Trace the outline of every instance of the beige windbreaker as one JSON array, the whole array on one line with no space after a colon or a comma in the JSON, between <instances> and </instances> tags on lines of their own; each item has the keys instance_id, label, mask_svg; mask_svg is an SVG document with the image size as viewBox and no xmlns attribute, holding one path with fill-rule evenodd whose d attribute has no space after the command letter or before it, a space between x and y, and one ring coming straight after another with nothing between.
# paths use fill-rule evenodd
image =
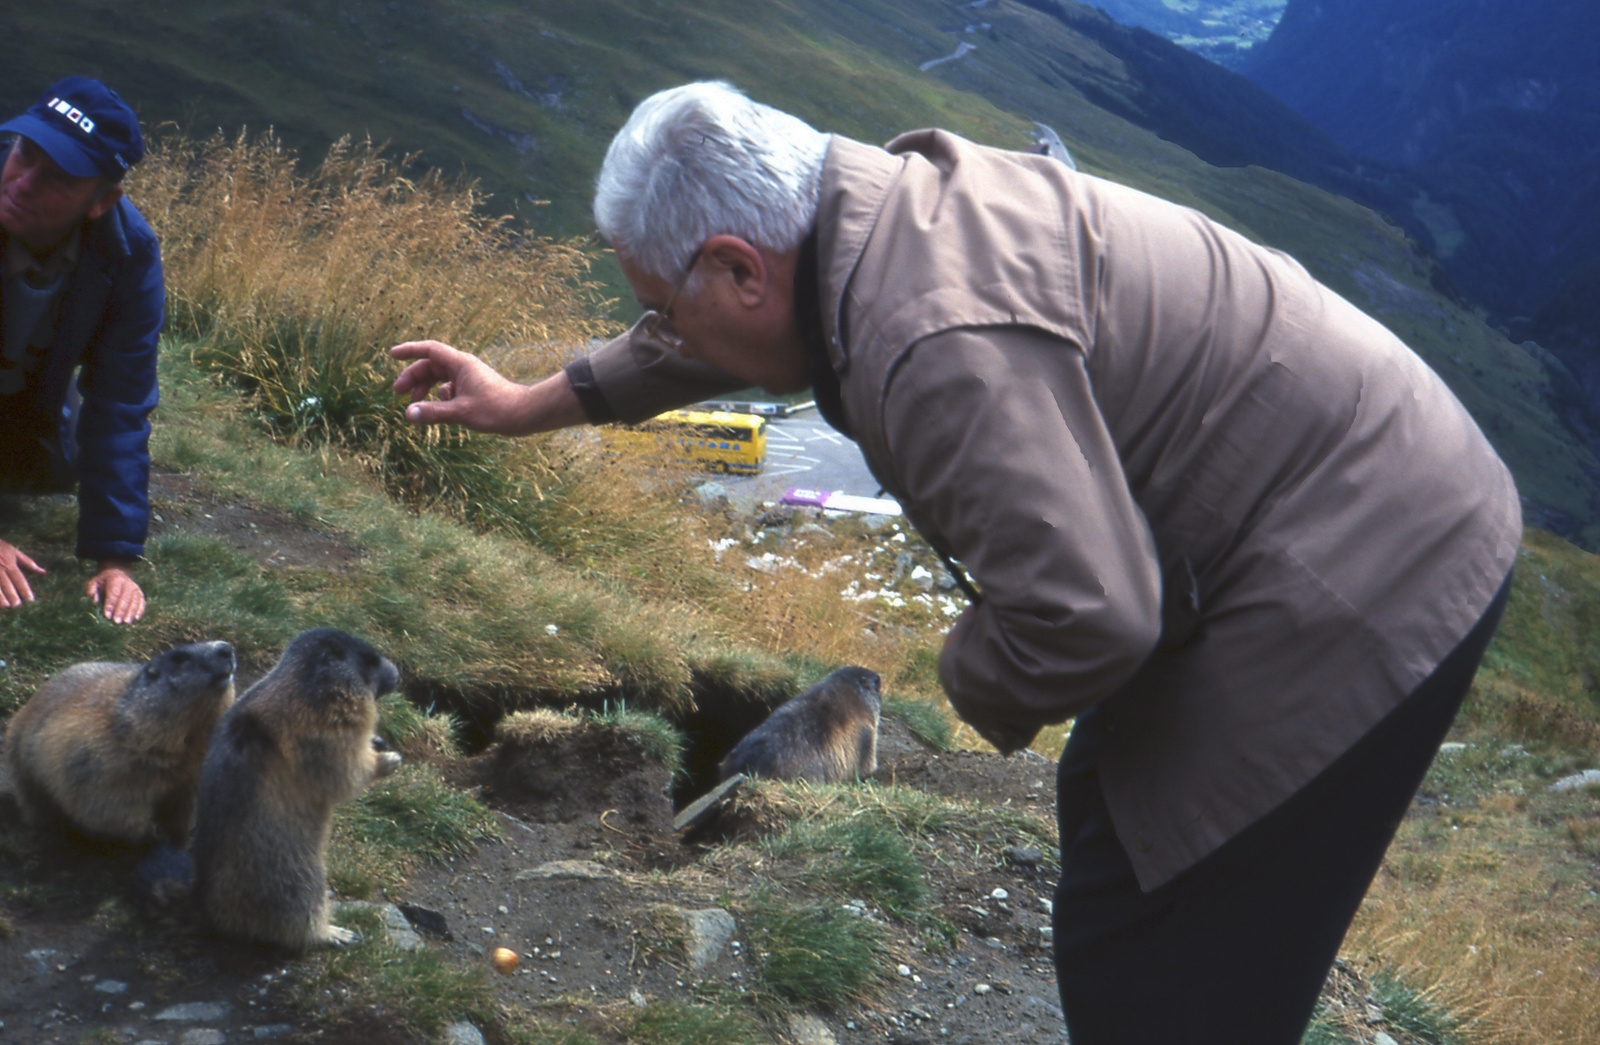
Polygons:
<instances>
[{"instance_id":1,"label":"beige windbreaker","mask_svg":"<svg viewBox=\"0 0 1600 1045\"><path fill-rule=\"evenodd\" d=\"M965 563L984 595L976 612L950 636L939 669L952 704L969 722L1029 727L1062 720L1103 700L1108 734L1099 776L1115 826L1145 889L1163 884L1283 801L1347 749L1418 684L1474 625L1512 566L1520 535L1519 502L1509 473L1442 381L1388 330L1314 280L1289 256L1257 246L1195 212L1035 156L980 147L940 131L905 134L885 150L834 137L825 165L817 228L824 332L848 419L870 467L928 541ZM675 357L636 328L584 361L584 377L618 419L635 420L736 386L726 375Z\"/></svg>"}]
</instances>

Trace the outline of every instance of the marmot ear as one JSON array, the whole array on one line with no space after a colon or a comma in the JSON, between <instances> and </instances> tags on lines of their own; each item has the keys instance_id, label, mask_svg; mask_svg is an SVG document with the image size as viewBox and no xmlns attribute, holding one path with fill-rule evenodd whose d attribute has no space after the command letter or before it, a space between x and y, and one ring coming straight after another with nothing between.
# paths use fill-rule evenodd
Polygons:
<instances>
[{"instance_id":1,"label":"marmot ear","mask_svg":"<svg viewBox=\"0 0 1600 1045\"><path fill-rule=\"evenodd\" d=\"M159 663L155 661L151 661L145 666L144 673L146 679L151 682L159 681L161 677L161 669Z\"/></svg>"}]
</instances>

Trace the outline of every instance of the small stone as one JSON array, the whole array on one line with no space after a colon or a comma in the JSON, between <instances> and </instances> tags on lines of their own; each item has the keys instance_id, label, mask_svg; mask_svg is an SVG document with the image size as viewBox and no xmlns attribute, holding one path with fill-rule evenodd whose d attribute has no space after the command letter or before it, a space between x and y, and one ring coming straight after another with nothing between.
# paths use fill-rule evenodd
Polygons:
<instances>
[{"instance_id":1,"label":"small stone","mask_svg":"<svg viewBox=\"0 0 1600 1045\"><path fill-rule=\"evenodd\" d=\"M179 1045L226 1045L226 1036L221 1030L213 1028L195 1028L186 1031L179 1037Z\"/></svg>"},{"instance_id":2,"label":"small stone","mask_svg":"<svg viewBox=\"0 0 1600 1045\"><path fill-rule=\"evenodd\" d=\"M463 1022L457 1022L447 1025L444 1029L442 1041L447 1045L485 1045L485 1040L480 1030L471 1023Z\"/></svg>"},{"instance_id":3,"label":"small stone","mask_svg":"<svg viewBox=\"0 0 1600 1045\"><path fill-rule=\"evenodd\" d=\"M1379 1031L1374 1035L1374 1045L1398 1045L1398 1041L1386 1033Z\"/></svg>"},{"instance_id":4,"label":"small stone","mask_svg":"<svg viewBox=\"0 0 1600 1045\"><path fill-rule=\"evenodd\" d=\"M789 1032L796 1045L836 1045L836 1039L828 1025L822 1019L810 1014L791 1014L787 1020Z\"/></svg>"},{"instance_id":5,"label":"small stone","mask_svg":"<svg viewBox=\"0 0 1600 1045\"><path fill-rule=\"evenodd\" d=\"M252 1028L252 1035L257 1040L267 1040L287 1034L293 1029L292 1024L274 1024L272 1025L259 1025Z\"/></svg>"},{"instance_id":6,"label":"small stone","mask_svg":"<svg viewBox=\"0 0 1600 1045\"><path fill-rule=\"evenodd\" d=\"M629 1003L636 1007L642 1008L648 1006L648 1001L645 995L636 987L629 989L628 998Z\"/></svg>"},{"instance_id":7,"label":"small stone","mask_svg":"<svg viewBox=\"0 0 1600 1045\"><path fill-rule=\"evenodd\" d=\"M901 977L906 978L910 977L912 969L908 965L904 964L900 964L897 968L897 972Z\"/></svg>"},{"instance_id":8,"label":"small stone","mask_svg":"<svg viewBox=\"0 0 1600 1045\"><path fill-rule=\"evenodd\" d=\"M1009 898L1009 892L1005 889L997 886L989 895L991 899L1004 900Z\"/></svg>"},{"instance_id":9,"label":"small stone","mask_svg":"<svg viewBox=\"0 0 1600 1045\"><path fill-rule=\"evenodd\" d=\"M126 992L129 985L124 982L111 980L103 980L95 984L95 991L111 994L121 994Z\"/></svg>"},{"instance_id":10,"label":"small stone","mask_svg":"<svg viewBox=\"0 0 1600 1045\"><path fill-rule=\"evenodd\" d=\"M981 996L989 994L992 988L988 983L979 983L974 987L973 992L976 995Z\"/></svg>"},{"instance_id":11,"label":"small stone","mask_svg":"<svg viewBox=\"0 0 1600 1045\"><path fill-rule=\"evenodd\" d=\"M196 1002L176 1005L163 1010L152 1018L158 1021L197 1022L213 1022L225 1019L231 1010L231 1006L226 1003L216 1003Z\"/></svg>"},{"instance_id":12,"label":"small stone","mask_svg":"<svg viewBox=\"0 0 1600 1045\"><path fill-rule=\"evenodd\" d=\"M1600 769L1589 769L1577 774L1566 777L1550 785L1548 790L1552 792L1565 792L1580 789L1591 785L1600 786Z\"/></svg>"},{"instance_id":13,"label":"small stone","mask_svg":"<svg viewBox=\"0 0 1600 1045\"><path fill-rule=\"evenodd\" d=\"M736 923L731 913L719 908L685 911L683 915L687 934L686 949L691 971L698 973L716 961L724 947L736 932Z\"/></svg>"},{"instance_id":14,"label":"small stone","mask_svg":"<svg viewBox=\"0 0 1600 1045\"><path fill-rule=\"evenodd\" d=\"M513 879L518 881L535 880L564 879L593 880L615 877L616 873L592 861L574 860L559 860L545 863L534 868L517 873Z\"/></svg>"}]
</instances>

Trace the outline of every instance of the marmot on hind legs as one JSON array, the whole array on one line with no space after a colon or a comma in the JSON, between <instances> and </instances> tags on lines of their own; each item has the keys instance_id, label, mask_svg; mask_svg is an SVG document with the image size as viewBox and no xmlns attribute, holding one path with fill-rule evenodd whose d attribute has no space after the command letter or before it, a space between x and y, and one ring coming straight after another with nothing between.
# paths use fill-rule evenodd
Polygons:
<instances>
[{"instance_id":1,"label":"marmot on hind legs","mask_svg":"<svg viewBox=\"0 0 1600 1045\"><path fill-rule=\"evenodd\" d=\"M78 663L51 677L13 717L6 734L4 755L24 818L33 827L61 825L83 835L138 845L163 843L182 848L187 843L194 818L197 787L211 729L234 698L234 650L226 641L185 645L160 654L143 665L102 662Z\"/></svg>"},{"instance_id":2,"label":"marmot on hind legs","mask_svg":"<svg viewBox=\"0 0 1600 1045\"><path fill-rule=\"evenodd\" d=\"M879 676L866 668L848 666L839 669L778 707L763 723L744 737L719 764L722 780L739 773L778 779L839 782L870 774L876 769L876 744L881 705Z\"/></svg>"},{"instance_id":3,"label":"marmot on hind legs","mask_svg":"<svg viewBox=\"0 0 1600 1045\"><path fill-rule=\"evenodd\" d=\"M202 771L199 807L192 848L200 909L213 928L226 935L300 951L313 946L348 942L354 934L330 924L325 882L325 857L333 809L400 765L402 757L375 745L376 699L399 686L396 666L366 643L338 630L323 628L304 631L292 640L270 673L246 691L218 724Z\"/></svg>"}]
</instances>

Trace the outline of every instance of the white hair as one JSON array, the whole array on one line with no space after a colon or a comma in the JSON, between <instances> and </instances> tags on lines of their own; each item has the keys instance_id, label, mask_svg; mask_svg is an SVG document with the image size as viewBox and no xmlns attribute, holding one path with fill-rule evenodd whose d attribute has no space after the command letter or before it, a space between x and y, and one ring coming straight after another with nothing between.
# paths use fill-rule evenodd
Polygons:
<instances>
[{"instance_id":1,"label":"white hair","mask_svg":"<svg viewBox=\"0 0 1600 1045\"><path fill-rule=\"evenodd\" d=\"M610 145L597 181L593 216L602 234L646 273L662 279L678 279L694 251L713 235L735 235L756 246L784 252L797 248L814 223L818 205L821 171L829 137L793 116L753 101L725 82L697 82L659 92L640 103Z\"/></svg>"}]
</instances>

